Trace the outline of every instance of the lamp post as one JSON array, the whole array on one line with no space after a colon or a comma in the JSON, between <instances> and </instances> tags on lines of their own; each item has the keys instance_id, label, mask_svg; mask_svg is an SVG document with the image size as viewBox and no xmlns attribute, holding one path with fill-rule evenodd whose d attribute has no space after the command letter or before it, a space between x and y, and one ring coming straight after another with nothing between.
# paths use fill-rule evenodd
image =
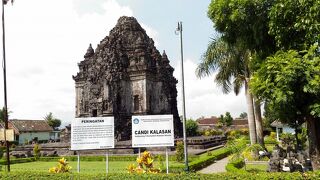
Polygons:
<instances>
[{"instance_id":1,"label":"lamp post","mask_svg":"<svg viewBox=\"0 0 320 180\"><path fill-rule=\"evenodd\" d=\"M182 21L178 22L178 25L176 29L175 34L180 36L180 41L181 65L181 79L182 87L181 85L182 93L182 104L183 122L183 133L184 151L185 170L187 172L189 171L188 160L187 140L186 131L186 118L185 103L185 99L184 82L184 74L183 57L183 50L182 33Z\"/></svg>"},{"instance_id":2,"label":"lamp post","mask_svg":"<svg viewBox=\"0 0 320 180\"><path fill-rule=\"evenodd\" d=\"M4 10L4 6L7 2L9 0L2 0L2 34L3 52L3 66L4 90L4 119L5 125L4 134L4 138L6 146L6 151L7 167L7 171L10 172L10 164L9 147L9 143L6 138L6 131L8 128L8 123L7 98L7 91L6 74L6 59L5 42L5 25Z\"/></svg>"}]
</instances>

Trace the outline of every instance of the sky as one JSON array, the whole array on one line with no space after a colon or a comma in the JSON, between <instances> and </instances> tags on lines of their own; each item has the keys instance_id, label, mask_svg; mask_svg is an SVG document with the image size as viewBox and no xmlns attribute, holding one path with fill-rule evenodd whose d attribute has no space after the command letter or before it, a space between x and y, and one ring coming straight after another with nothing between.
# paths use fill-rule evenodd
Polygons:
<instances>
[{"instance_id":1,"label":"sky","mask_svg":"<svg viewBox=\"0 0 320 180\"><path fill-rule=\"evenodd\" d=\"M97 45L104 38L115 25L120 16L134 16L146 31L149 36L154 39L157 49L161 52L165 49L171 64L175 69L174 75L178 80L178 109L181 115L181 83L180 44L179 37L174 33L178 20L183 22L183 42L186 103L186 118L193 118L217 116L228 111L232 116L237 117L246 110L246 105L243 89L237 97L232 93L227 95L223 94L221 88L216 86L213 75L199 80L195 75L195 70L200 60L201 56L205 51L210 39L217 36L212 23L207 16L207 10L210 0L197 1L193 0L74 0L35 0L31 1L15 0L13 5L9 4L5 6L6 44L7 74L8 107L11 112L10 119L41 119L50 112L56 117L62 120L62 125L67 125L74 118L75 110L75 84L72 78L78 71L77 63L83 60L83 56L91 42L95 49ZM3 77L1 72L0 106L3 107Z\"/></svg>"}]
</instances>

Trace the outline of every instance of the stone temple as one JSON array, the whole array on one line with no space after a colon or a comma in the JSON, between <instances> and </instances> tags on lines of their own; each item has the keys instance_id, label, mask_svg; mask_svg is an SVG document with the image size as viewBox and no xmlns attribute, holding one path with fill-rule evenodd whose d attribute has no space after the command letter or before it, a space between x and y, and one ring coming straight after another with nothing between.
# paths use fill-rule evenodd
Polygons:
<instances>
[{"instance_id":1,"label":"stone temple","mask_svg":"<svg viewBox=\"0 0 320 180\"><path fill-rule=\"evenodd\" d=\"M75 82L76 94L76 117L95 117L114 116L115 120L115 134L117 140L126 140L131 138L131 115L146 115L173 114L174 120L175 136L182 136L182 126L177 109L177 91L176 87L177 81L173 76L174 69L170 66L168 58L165 52L161 55L154 45L153 41L146 33L134 17L121 17L114 28L110 32L97 46L95 50L90 45L84 56L84 60L78 63L79 71L73 78Z\"/></svg>"}]
</instances>

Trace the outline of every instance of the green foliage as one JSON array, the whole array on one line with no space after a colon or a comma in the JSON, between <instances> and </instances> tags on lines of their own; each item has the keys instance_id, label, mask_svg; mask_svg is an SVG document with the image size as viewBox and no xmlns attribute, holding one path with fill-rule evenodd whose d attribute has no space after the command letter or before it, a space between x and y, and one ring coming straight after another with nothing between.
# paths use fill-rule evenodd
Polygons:
<instances>
[{"instance_id":1,"label":"green foliage","mask_svg":"<svg viewBox=\"0 0 320 180\"><path fill-rule=\"evenodd\" d=\"M1 108L0 109L0 122L4 122L5 112L5 107ZM8 112L8 118L9 120L9 115L13 112L8 110L7 114Z\"/></svg>"},{"instance_id":2,"label":"green foliage","mask_svg":"<svg viewBox=\"0 0 320 180\"><path fill-rule=\"evenodd\" d=\"M261 151L265 150L264 149L260 144L252 144L254 145L247 146L243 151L241 154L241 156L245 159L249 160L250 161L254 161L259 160L258 152Z\"/></svg>"},{"instance_id":3,"label":"green foliage","mask_svg":"<svg viewBox=\"0 0 320 180\"><path fill-rule=\"evenodd\" d=\"M319 25L320 21L320 2L317 0L277 0L273 5L269 14L270 21L269 22L269 30L270 34L274 36L278 47L281 49L292 49L303 50L309 48L313 43L317 42L320 38L320 29Z\"/></svg>"},{"instance_id":4,"label":"green foliage","mask_svg":"<svg viewBox=\"0 0 320 180\"><path fill-rule=\"evenodd\" d=\"M228 171L226 172L230 172L237 173L235 172L241 173L245 173L245 171L240 168L243 168L245 166L245 162L243 158L238 158L240 159L237 159L228 163L225 168Z\"/></svg>"},{"instance_id":5,"label":"green foliage","mask_svg":"<svg viewBox=\"0 0 320 180\"><path fill-rule=\"evenodd\" d=\"M280 137L281 143L283 147L293 147L295 140L295 136L293 134L289 133L282 133Z\"/></svg>"},{"instance_id":6,"label":"green foliage","mask_svg":"<svg viewBox=\"0 0 320 180\"><path fill-rule=\"evenodd\" d=\"M230 113L231 112L226 112L225 115L220 115L219 122L220 123L224 125L228 126L232 125L233 118L232 117Z\"/></svg>"},{"instance_id":7,"label":"green foliage","mask_svg":"<svg viewBox=\"0 0 320 180\"><path fill-rule=\"evenodd\" d=\"M188 119L186 122L186 130L187 136L191 137L193 136L197 136L198 134L198 126L197 122L191 119Z\"/></svg>"},{"instance_id":8,"label":"green foliage","mask_svg":"<svg viewBox=\"0 0 320 180\"><path fill-rule=\"evenodd\" d=\"M309 51L301 55L303 52L298 52L293 50L285 51L280 51L268 58L254 76L250 84L253 91L259 98L268 102L268 107L274 113L274 117L276 117L285 123L291 124L295 124L295 120L299 120L301 124L305 119L305 117L311 117L309 116L319 117L316 112L320 109L316 106L318 103L318 96L320 92L320 77L319 73L320 58L317 54L316 49L320 47L317 45L309 49Z\"/></svg>"},{"instance_id":9,"label":"green foliage","mask_svg":"<svg viewBox=\"0 0 320 180\"><path fill-rule=\"evenodd\" d=\"M268 34L268 14L270 6L271 1L257 0L212 0L209 6L208 12L208 16L212 21L216 30L222 34L222 38L229 44L241 44L242 47L251 51L259 53L261 57L263 57L273 51L274 45L274 41L272 37Z\"/></svg>"},{"instance_id":10,"label":"green foliage","mask_svg":"<svg viewBox=\"0 0 320 180\"><path fill-rule=\"evenodd\" d=\"M175 153L176 157L176 161L179 162L183 162L184 160L184 143L182 141L178 141L176 144L176 155Z\"/></svg>"},{"instance_id":11,"label":"green foliage","mask_svg":"<svg viewBox=\"0 0 320 180\"><path fill-rule=\"evenodd\" d=\"M239 159L241 156L242 151L246 148L247 140L246 141L245 137L241 137L241 138L234 139L230 139L227 141L226 148L231 151L233 155L231 156L230 160L233 161L235 159Z\"/></svg>"},{"instance_id":12,"label":"green foliage","mask_svg":"<svg viewBox=\"0 0 320 180\"><path fill-rule=\"evenodd\" d=\"M237 139L241 137L244 138L244 137L249 135L249 130L244 128L244 129L235 130L231 130L226 132L227 138L232 140L233 139Z\"/></svg>"},{"instance_id":13,"label":"green foliage","mask_svg":"<svg viewBox=\"0 0 320 180\"><path fill-rule=\"evenodd\" d=\"M240 118L244 119L248 117L247 113L246 112L242 112L239 116Z\"/></svg>"},{"instance_id":14,"label":"green foliage","mask_svg":"<svg viewBox=\"0 0 320 180\"><path fill-rule=\"evenodd\" d=\"M219 123L224 125L225 124L224 115L221 114L218 121Z\"/></svg>"},{"instance_id":15,"label":"green foliage","mask_svg":"<svg viewBox=\"0 0 320 180\"><path fill-rule=\"evenodd\" d=\"M40 155L41 147L38 145L40 144L34 144L33 151L34 156L37 161L40 157Z\"/></svg>"},{"instance_id":16,"label":"green foliage","mask_svg":"<svg viewBox=\"0 0 320 180\"><path fill-rule=\"evenodd\" d=\"M16 164L21 163L34 162L35 160L35 158L19 158L15 159L10 159L10 164ZM0 165L7 165L7 161L5 160L0 160Z\"/></svg>"},{"instance_id":17,"label":"green foliage","mask_svg":"<svg viewBox=\"0 0 320 180\"><path fill-rule=\"evenodd\" d=\"M200 131L201 135L206 136L210 136L221 135L224 133L220 130L211 129L207 129L205 130L201 132Z\"/></svg>"},{"instance_id":18,"label":"green foliage","mask_svg":"<svg viewBox=\"0 0 320 180\"><path fill-rule=\"evenodd\" d=\"M54 129L60 126L61 124L61 120L54 117L52 113L53 112L51 112L47 114L44 118L47 122L49 125L50 126Z\"/></svg>"},{"instance_id":19,"label":"green foliage","mask_svg":"<svg viewBox=\"0 0 320 180\"><path fill-rule=\"evenodd\" d=\"M148 173L160 173L161 171L161 169L159 168L155 168L153 163L154 159L150 152L146 151L145 150L142 154L142 156L137 158L136 161L138 164L137 168L134 164L130 164L127 169L129 173L135 173L139 174Z\"/></svg>"},{"instance_id":20,"label":"green foliage","mask_svg":"<svg viewBox=\"0 0 320 180\"><path fill-rule=\"evenodd\" d=\"M225 116L224 117L225 124L226 126L230 126L232 123L233 119L230 113L231 112L226 112Z\"/></svg>"},{"instance_id":21,"label":"green foliage","mask_svg":"<svg viewBox=\"0 0 320 180\"><path fill-rule=\"evenodd\" d=\"M307 145L308 137L306 136L308 136L307 132L307 128L301 128L301 132L299 133L298 134L298 138L301 144L302 148L302 149L306 149Z\"/></svg>"}]
</instances>

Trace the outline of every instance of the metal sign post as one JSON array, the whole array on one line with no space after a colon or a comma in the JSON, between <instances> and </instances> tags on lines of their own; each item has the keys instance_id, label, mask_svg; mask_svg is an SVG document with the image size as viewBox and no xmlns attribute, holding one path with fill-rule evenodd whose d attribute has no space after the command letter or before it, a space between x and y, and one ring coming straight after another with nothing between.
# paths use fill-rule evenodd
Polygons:
<instances>
[{"instance_id":1,"label":"metal sign post","mask_svg":"<svg viewBox=\"0 0 320 180\"><path fill-rule=\"evenodd\" d=\"M107 149L106 154L106 174L108 174L109 170L109 154Z\"/></svg>"},{"instance_id":2,"label":"metal sign post","mask_svg":"<svg viewBox=\"0 0 320 180\"><path fill-rule=\"evenodd\" d=\"M166 173L169 174L169 164L168 151L168 147L166 147Z\"/></svg>"},{"instance_id":3,"label":"metal sign post","mask_svg":"<svg viewBox=\"0 0 320 180\"><path fill-rule=\"evenodd\" d=\"M78 150L77 153L77 172L80 173L80 154Z\"/></svg>"}]
</instances>

